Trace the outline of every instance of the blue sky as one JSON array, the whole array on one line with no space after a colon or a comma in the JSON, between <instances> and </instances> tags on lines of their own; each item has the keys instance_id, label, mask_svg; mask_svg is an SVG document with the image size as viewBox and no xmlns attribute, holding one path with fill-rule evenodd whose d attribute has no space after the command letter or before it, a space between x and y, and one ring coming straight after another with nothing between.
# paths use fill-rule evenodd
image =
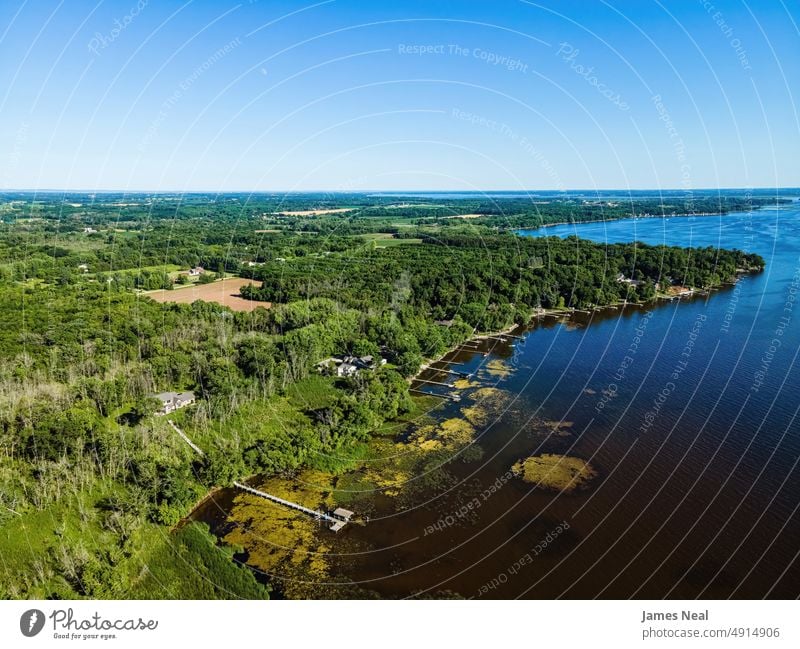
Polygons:
<instances>
[{"instance_id":1,"label":"blue sky","mask_svg":"<svg viewBox=\"0 0 800 649\"><path fill-rule=\"evenodd\" d=\"M800 6L797 1L744 2L721 0L637 1L384 1L132 0L105 1L8 0L0 4L1 188L39 189L208 190L521 189L767 187L800 185L800 110L795 103L800 85Z\"/></svg>"}]
</instances>

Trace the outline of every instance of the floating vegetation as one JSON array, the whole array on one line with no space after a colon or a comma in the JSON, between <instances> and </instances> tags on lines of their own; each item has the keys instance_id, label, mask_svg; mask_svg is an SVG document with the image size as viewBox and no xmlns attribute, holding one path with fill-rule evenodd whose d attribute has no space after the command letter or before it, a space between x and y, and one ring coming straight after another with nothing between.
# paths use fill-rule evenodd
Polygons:
<instances>
[{"instance_id":1,"label":"floating vegetation","mask_svg":"<svg viewBox=\"0 0 800 649\"><path fill-rule=\"evenodd\" d=\"M334 494L337 505L341 505L358 512L362 516L372 509L373 499L377 486L365 476L365 471L351 471L337 477Z\"/></svg>"},{"instance_id":2,"label":"floating vegetation","mask_svg":"<svg viewBox=\"0 0 800 649\"><path fill-rule=\"evenodd\" d=\"M500 378L506 378L512 374L512 368L507 363L500 359L494 359L485 364L485 370L489 375Z\"/></svg>"},{"instance_id":3,"label":"floating vegetation","mask_svg":"<svg viewBox=\"0 0 800 649\"><path fill-rule=\"evenodd\" d=\"M478 403L489 411L499 411L505 408L512 399L512 395L507 391L492 387L484 387L476 390L470 394L470 398Z\"/></svg>"},{"instance_id":4,"label":"floating vegetation","mask_svg":"<svg viewBox=\"0 0 800 649\"><path fill-rule=\"evenodd\" d=\"M419 448L424 451L432 451L441 449L443 446L442 442L436 439L428 439L423 441L418 444Z\"/></svg>"},{"instance_id":5,"label":"floating vegetation","mask_svg":"<svg viewBox=\"0 0 800 649\"><path fill-rule=\"evenodd\" d=\"M469 379L463 378L459 378L453 382L453 386L458 389L468 389L474 385Z\"/></svg>"},{"instance_id":6,"label":"floating vegetation","mask_svg":"<svg viewBox=\"0 0 800 649\"><path fill-rule=\"evenodd\" d=\"M576 457L552 454L537 455L521 460L513 465L511 469L513 473L525 481L541 487L567 493L585 487L587 483L597 475L595 471L588 462Z\"/></svg>"},{"instance_id":7,"label":"floating vegetation","mask_svg":"<svg viewBox=\"0 0 800 649\"><path fill-rule=\"evenodd\" d=\"M444 450L454 452L473 442L476 430L474 426L465 419L456 417L447 419L438 424L419 427L411 436L409 442L424 452Z\"/></svg>"},{"instance_id":8,"label":"floating vegetation","mask_svg":"<svg viewBox=\"0 0 800 649\"><path fill-rule=\"evenodd\" d=\"M319 533L320 523L308 515L248 493L242 493L236 497L227 521L234 528L224 536L225 543L248 548L248 564L271 576L285 581L300 574L319 579L327 578L329 569L326 555L330 548ZM330 475L319 471L307 470L291 478L271 478L257 487L281 498L296 502L312 509L330 509L332 505L333 480Z\"/></svg>"},{"instance_id":9,"label":"floating vegetation","mask_svg":"<svg viewBox=\"0 0 800 649\"><path fill-rule=\"evenodd\" d=\"M467 407L461 409L461 413L464 418L474 426L479 427L485 426L489 421L490 415L486 408L479 405L475 405Z\"/></svg>"},{"instance_id":10,"label":"floating vegetation","mask_svg":"<svg viewBox=\"0 0 800 649\"><path fill-rule=\"evenodd\" d=\"M574 426L574 422L570 421L559 421L552 420L548 421L543 421L544 425L553 433L561 437L565 437L570 435L570 429Z\"/></svg>"},{"instance_id":11,"label":"floating vegetation","mask_svg":"<svg viewBox=\"0 0 800 649\"><path fill-rule=\"evenodd\" d=\"M376 489L382 491L385 495L393 497L399 495L400 491L404 484L408 482L411 477L409 472L399 469L387 467L371 468L366 470L365 477L368 482L374 485Z\"/></svg>"}]
</instances>

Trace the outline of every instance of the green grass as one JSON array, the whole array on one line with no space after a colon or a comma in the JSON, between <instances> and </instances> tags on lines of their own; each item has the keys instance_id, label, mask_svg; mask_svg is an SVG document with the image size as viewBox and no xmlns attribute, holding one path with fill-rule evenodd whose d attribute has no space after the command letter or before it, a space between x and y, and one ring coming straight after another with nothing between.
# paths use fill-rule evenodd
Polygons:
<instances>
[{"instance_id":1,"label":"green grass","mask_svg":"<svg viewBox=\"0 0 800 649\"><path fill-rule=\"evenodd\" d=\"M384 232L376 232L374 233L368 233L356 235L355 236L364 240L369 241L384 240L393 238L394 235L392 233Z\"/></svg>"},{"instance_id":2,"label":"green grass","mask_svg":"<svg viewBox=\"0 0 800 649\"><path fill-rule=\"evenodd\" d=\"M95 554L113 543L115 535L102 529L97 504L115 491L113 486L96 485L93 489L76 496L63 497L61 501L41 510L30 510L6 520L0 528L0 596L13 597L16 589L25 589L25 597L48 598L55 596L71 598L76 594L59 573L59 553L62 548L81 546L90 554ZM29 589L27 584L37 584Z\"/></svg>"},{"instance_id":3,"label":"green grass","mask_svg":"<svg viewBox=\"0 0 800 649\"><path fill-rule=\"evenodd\" d=\"M422 243L422 239L414 238L409 238L405 239L395 238L392 233L382 232L377 232L355 235L355 236L368 242L379 248L410 244L412 245Z\"/></svg>"},{"instance_id":4,"label":"green grass","mask_svg":"<svg viewBox=\"0 0 800 649\"><path fill-rule=\"evenodd\" d=\"M287 395L289 403L302 410L317 410L325 407L331 404L338 393L335 388L334 379L317 374L309 377L290 386L287 390Z\"/></svg>"},{"instance_id":5,"label":"green grass","mask_svg":"<svg viewBox=\"0 0 800 649\"><path fill-rule=\"evenodd\" d=\"M108 273L120 275L138 274L141 272L157 272L176 273L182 269L180 266L173 264L164 264L162 265L155 265L124 269L116 269L109 271L103 271ZM87 274L88 276L93 274Z\"/></svg>"},{"instance_id":6,"label":"green grass","mask_svg":"<svg viewBox=\"0 0 800 649\"><path fill-rule=\"evenodd\" d=\"M421 244L424 240L417 238L409 238L397 239L391 238L393 239L388 239L376 240L374 243L375 247L380 248L384 248L405 245L414 245Z\"/></svg>"},{"instance_id":7,"label":"green grass","mask_svg":"<svg viewBox=\"0 0 800 649\"><path fill-rule=\"evenodd\" d=\"M218 546L205 525L198 523L190 523L171 533L152 524L141 529L140 547L148 549L130 560L125 567L128 586L124 595L129 599L268 599L269 590L257 582L252 572L231 559L236 549Z\"/></svg>"},{"instance_id":8,"label":"green grass","mask_svg":"<svg viewBox=\"0 0 800 649\"><path fill-rule=\"evenodd\" d=\"M230 438L232 434L241 439L244 445L257 438L272 438L288 444L288 438L298 430L310 426L310 420L288 397L274 396L267 400L254 400L243 405L229 418L222 423L215 421L208 426L201 429L194 429L186 422L185 433L201 448L209 448L216 439Z\"/></svg>"},{"instance_id":9,"label":"green grass","mask_svg":"<svg viewBox=\"0 0 800 649\"><path fill-rule=\"evenodd\" d=\"M441 398L429 396L423 396L412 394L412 400L415 406L410 412L403 414L392 420L385 421L376 431L376 435L392 437L398 435L411 424L422 425L435 422L433 418L430 414L436 408L442 406L445 401Z\"/></svg>"},{"instance_id":10,"label":"green grass","mask_svg":"<svg viewBox=\"0 0 800 649\"><path fill-rule=\"evenodd\" d=\"M192 523L174 531L164 526L139 521L123 544L118 534L104 526L103 519L114 512L103 505L105 499L116 493L121 495L121 487L97 485L89 491L68 497L40 511L30 510L5 520L0 528L0 598L60 598L73 599L87 595L93 598L124 599L266 599L269 591L256 582L252 573L231 560L236 549L218 546L206 527ZM77 578L68 576L69 558L81 565Z\"/></svg>"},{"instance_id":11,"label":"green grass","mask_svg":"<svg viewBox=\"0 0 800 649\"><path fill-rule=\"evenodd\" d=\"M71 233L66 235L58 235L47 239L47 245L53 245L58 248L62 248L74 252L87 252L99 250L108 246L104 235L92 235L81 233Z\"/></svg>"}]
</instances>

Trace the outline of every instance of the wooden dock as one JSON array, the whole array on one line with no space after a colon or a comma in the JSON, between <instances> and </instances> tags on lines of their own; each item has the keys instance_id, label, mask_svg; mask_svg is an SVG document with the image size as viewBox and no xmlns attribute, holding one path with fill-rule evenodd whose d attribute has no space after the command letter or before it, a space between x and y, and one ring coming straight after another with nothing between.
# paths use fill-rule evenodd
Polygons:
<instances>
[{"instance_id":1,"label":"wooden dock","mask_svg":"<svg viewBox=\"0 0 800 649\"><path fill-rule=\"evenodd\" d=\"M426 391L413 388L409 388L409 391L415 393L423 395L428 396L436 397L442 399L456 401L460 401L460 396L456 395L444 394L440 394L433 392Z\"/></svg>"},{"instance_id":2,"label":"wooden dock","mask_svg":"<svg viewBox=\"0 0 800 649\"><path fill-rule=\"evenodd\" d=\"M458 376L462 378L467 378L471 375L467 374L469 373L456 371L444 368L428 367L427 369L434 372L438 372L452 374Z\"/></svg>"},{"instance_id":3,"label":"wooden dock","mask_svg":"<svg viewBox=\"0 0 800 649\"><path fill-rule=\"evenodd\" d=\"M338 508L330 515L320 511L310 509L301 505L278 497L259 490L239 482L233 482L234 486L244 491L282 505L302 512L321 520L331 523L330 529L337 532L344 527L354 514L350 511L342 508Z\"/></svg>"},{"instance_id":4,"label":"wooden dock","mask_svg":"<svg viewBox=\"0 0 800 649\"><path fill-rule=\"evenodd\" d=\"M455 386L454 385L442 382L430 380L416 378L414 381L424 383L443 386L443 387L454 388Z\"/></svg>"},{"instance_id":5,"label":"wooden dock","mask_svg":"<svg viewBox=\"0 0 800 649\"><path fill-rule=\"evenodd\" d=\"M354 513L343 508L337 508L331 515L305 507L299 504L278 497L259 490L240 482L233 482L234 486L249 493L302 512L312 516L319 520L323 520L329 523L332 531L337 532L343 528L350 520ZM204 456L204 452L189 439L185 434L172 420L168 420L169 424L192 449L201 456Z\"/></svg>"}]
</instances>

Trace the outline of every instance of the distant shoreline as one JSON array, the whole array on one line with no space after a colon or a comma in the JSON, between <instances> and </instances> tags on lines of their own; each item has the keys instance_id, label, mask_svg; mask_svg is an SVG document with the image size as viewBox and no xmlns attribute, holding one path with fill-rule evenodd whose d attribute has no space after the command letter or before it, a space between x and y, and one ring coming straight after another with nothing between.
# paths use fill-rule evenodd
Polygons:
<instances>
[{"instance_id":1,"label":"distant shoreline","mask_svg":"<svg viewBox=\"0 0 800 649\"><path fill-rule=\"evenodd\" d=\"M617 217L612 217L605 219L597 219L577 221L563 221L538 225L530 227L516 227L508 229L516 231L531 230L568 225L573 225L577 226L592 223L596 223L615 222L627 219L655 219L660 218L664 219L673 218L703 217L714 216L726 216L734 214L743 213L742 211L729 211L723 212L720 211L716 212L682 213L681 214L659 215L650 214L644 215L632 215ZM761 210L764 206L754 206L750 209L753 211Z\"/></svg>"}]
</instances>

